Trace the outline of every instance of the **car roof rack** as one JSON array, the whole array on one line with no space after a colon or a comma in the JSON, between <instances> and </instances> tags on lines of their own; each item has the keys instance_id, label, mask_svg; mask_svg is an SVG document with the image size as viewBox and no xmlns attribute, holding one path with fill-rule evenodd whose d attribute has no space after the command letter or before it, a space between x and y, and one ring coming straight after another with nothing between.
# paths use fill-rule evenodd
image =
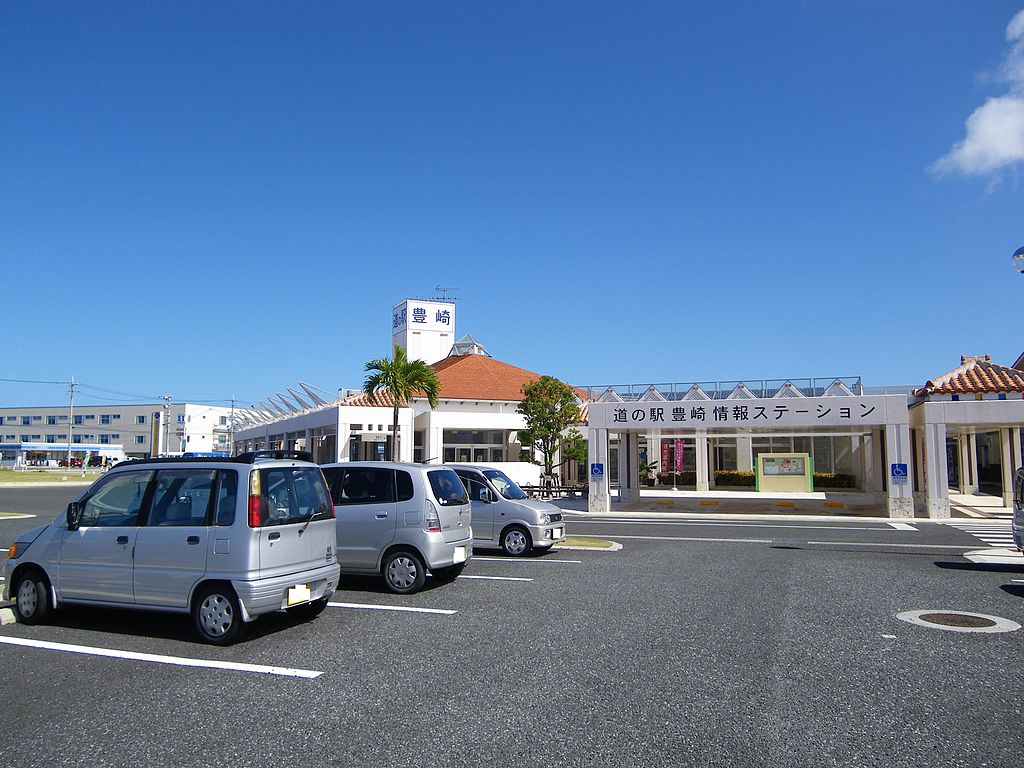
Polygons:
<instances>
[{"instance_id":1,"label":"car roof rack","mask_svg":"<svg viewBox=\"0 0 1024 768\"><path fill-rule=\"evenodd\" d=\"M207 464L215 462L250 464L262 460L285 460L289 459L313 463L313 456L309 451L286 450L258 450L227 457L160 457L133 459L120 463L133 465L146 464L183 463L203 463Z\"/></svg>"},{"instance_id":2,"label":"car roof rack","mask_svg":"<svg viewBox=\"0 0 1024 768\"><path fill-rule=\"evenodd\" d=\"M282 460L291 459L313 463L313 458L312 453L307 451L274 449L269 450L259 450L241 453L230 459L240 463L252 463L259 460Z\"/></svg>"}]
</instances>

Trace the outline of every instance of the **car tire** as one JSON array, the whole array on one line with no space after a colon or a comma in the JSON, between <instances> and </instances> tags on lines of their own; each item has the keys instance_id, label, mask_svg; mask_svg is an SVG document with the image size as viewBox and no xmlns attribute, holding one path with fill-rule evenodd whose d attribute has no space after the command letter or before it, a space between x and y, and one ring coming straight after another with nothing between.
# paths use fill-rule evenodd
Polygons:
<instances>
[{"instance_id":1,"label":"car tire","mask_svg":"<svg viewBox=\"0 0 1024 768\"><path fill-rule=\"evenodd\" d=\"M33 568L25 573L18 582L15 592L15 611L20 622L27 625L39 624L47 619L51 611L49 586L45 576L38 570Z\"/></svg>"},{"instance_id":2,"label":"car tire","mask_svg":"<svg viewBox=\"0 0 1024 768\"><path fill-rule=\"evenodd\" d=\"M329 597L324 597L314 601L293 607L287 609L287 613L302 620L310 620L316 617L326 609L329 601Z\"/></svg>"},{"instance_id":3,"label":"car tire","mask_svg":"<svg viewBox=\"0 0 1024 768\"><path fill-rule=\"evenodd\" d=\"M224 585L215 584L205 587L194 598L191 611L195 629L202 641L210 644L224 646L237 641L242 636L244 625L238 601L232 589Z\"/></svg>"},{"instance_id":4,"label":"car tire","mask_svg":"<svg viewBox=\"0 0 1024 768\"><path fill-rule=\"evenodd\" d=\"M454 581L462 574L466 567L467 563L463 563L457 565L433 571L433 575L436 580L441 583L449 583Z\"/></svg>"},{"instance_id":5,"label":"car tire","mask_svg":"<svg viewBox=\"0 0 1024 768\"><path fill-rule=\"evenodd\" d=\"M408 594L416 592L422 588L425 581L425 569L420 557L410 550L396 550L385 557L381 571L388 589L397 594Z\"/></svg>"},{"instance_id":6,"label":"car tire","mask_svg":"<svg viewBox=\"0 0 1024 768\"><path fill-rule=\"evenodd\" d=\"M501 539L501 547L505 554L515 557L521 556L530 552L532 548L532 542L529 532L524 528L520 526L511 526L502 532Z\"/></svg>"}]
</instances>

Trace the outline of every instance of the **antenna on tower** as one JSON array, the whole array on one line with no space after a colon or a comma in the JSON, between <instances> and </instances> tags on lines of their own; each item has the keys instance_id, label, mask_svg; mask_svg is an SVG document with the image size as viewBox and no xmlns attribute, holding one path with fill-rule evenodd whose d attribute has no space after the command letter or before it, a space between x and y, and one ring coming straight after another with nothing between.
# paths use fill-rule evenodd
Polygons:
<instances>
[{"instance_id":1,"label":"antenna on tower","mask_svg":"<svg viewBox=\"0 0 1024 768\"><path fill-rule=\"evenodd\" d=\"M436 299L445 302L454 302L458 300L458 297L451 296L447 295L449 291L460 290L457 288L448 288L439 286L435 286Z\"/></svg>"}]
</instances>

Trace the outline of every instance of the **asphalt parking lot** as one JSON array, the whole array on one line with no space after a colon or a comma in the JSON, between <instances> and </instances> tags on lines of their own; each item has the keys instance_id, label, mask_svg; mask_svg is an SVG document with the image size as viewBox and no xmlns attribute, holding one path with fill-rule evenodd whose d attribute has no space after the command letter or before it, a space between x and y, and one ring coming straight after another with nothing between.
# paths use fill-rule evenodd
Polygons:
<instances>
[{"instance_id":1,"label":"asphalt parking lot","mask_svg":"<svg viewBox=\"0 0 1024 768\"><path fill-rule=\"evenodd\" d=\"M988 635L947 632L905 624L894 614L919 607L978 611L1021 621L1024 616L1024 572L973 565L960 555L976 543L960 529L923 525L909 530L845 520L811 526L774 521L772 526L569 520L570 533L619 539L625 548L615 553L564 551L518 561L479 551L461 579L411 596L392 595L374 578L345 578L332 607L312 622L277 614L259 621L245 641L228 649L196 644L187 617L124 611L69 609L44 626L7 625L0 628L2 764L23 766L148 764L459 766L479 765L658 766L936 766L1017 765L1024 742L1021 726L1024 685L1024 631ZM60 508L66 500L37 488L29 497L0 489L0 510ZM0 545L41 520L0 520ZM180 660L269 667L260 669L183 666ZM3 643L7 640L80 646L84 652ZM94 652L169 656L157 661Z\"/></svg>"}]
</instances>

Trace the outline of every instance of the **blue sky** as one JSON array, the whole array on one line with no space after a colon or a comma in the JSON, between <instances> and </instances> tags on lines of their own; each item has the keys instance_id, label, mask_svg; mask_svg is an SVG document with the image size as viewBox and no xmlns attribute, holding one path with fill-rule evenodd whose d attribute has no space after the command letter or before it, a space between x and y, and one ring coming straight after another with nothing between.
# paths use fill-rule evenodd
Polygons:
<instances>
[{"instance_id":1,"label":"blue sky","mask_svg":"<svg viewBox=\"0 0 1024 768\"><path fill-rule=\"evenodd\" d=\"M1010 254L1024 242L1019 168L1024 158L1024 109L1017 2L694 3L6 3L0 6L0 251L6 300L1 378L87 383L82 398L173 395L176 400L257 400L302 380L329 389L361 386L364 361L390 353L390 307L404 297L429 297L442 285L458 297L458 333L476 335L496 358L579 385L861 374L867 384L920 383L957 365L960 354L987 354L1008 365L1024 350L1019 320L1024 278L1010 270ZM62 386L0 382L0 405L49 405L67 399Z\"/></svg>"}]
</instances>

